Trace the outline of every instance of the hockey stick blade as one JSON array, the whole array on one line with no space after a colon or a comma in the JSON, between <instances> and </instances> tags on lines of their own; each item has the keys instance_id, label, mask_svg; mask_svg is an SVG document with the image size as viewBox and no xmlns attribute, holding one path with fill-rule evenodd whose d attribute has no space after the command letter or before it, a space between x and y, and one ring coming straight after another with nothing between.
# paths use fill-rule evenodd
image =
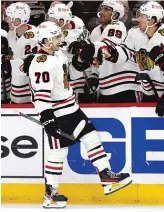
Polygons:
<instances>
[{"instance_id":1,"label":"hockey stick blade","mask_svg":"<svg viewBox=\"0 0 164 212\"><path fill-rule=\"evenodd\" d=\"M87 121L83 120L80 122L79 123L75 129L72 135L66 134L68 133L63 132L60 130L56 133L60 134L62 136L71 140L75 140L79 135L80 133L84 128L86 124L86 122ZM22 112L15 110L14 111L14 112L23 117L33 122L38 124L44 128L44 125L38 120L26 114L25 114Z\"/></svg>"}]
</instances>

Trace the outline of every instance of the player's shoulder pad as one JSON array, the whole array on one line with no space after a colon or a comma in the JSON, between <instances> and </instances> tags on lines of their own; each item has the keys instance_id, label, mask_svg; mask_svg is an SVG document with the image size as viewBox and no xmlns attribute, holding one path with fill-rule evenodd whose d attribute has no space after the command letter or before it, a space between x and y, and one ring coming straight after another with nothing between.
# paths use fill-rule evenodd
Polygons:
<instances>
[{"instance_id":1,"label":"player's shoulder pad","mask_svg":"<svg viewBox=\"0 0 164 212\"><path fill-rule=\"evenodd\" d=\"M24 32L23 37L24 35L25 39L33 39L35 37L36 33L36 27L32 25L27 25L28 27L28 29Z\"/></svg>"},{"instance_id":2,"label":"player's shoulder pad","mask_svg":"<svg viewBox=\"0 0 164 212\"><path fill-rule=\"evenodd\" d=\"M47 55L40 55L36 57L36 61L39 63L44 63L47 59Z\"/></svg>"}]
</instances>

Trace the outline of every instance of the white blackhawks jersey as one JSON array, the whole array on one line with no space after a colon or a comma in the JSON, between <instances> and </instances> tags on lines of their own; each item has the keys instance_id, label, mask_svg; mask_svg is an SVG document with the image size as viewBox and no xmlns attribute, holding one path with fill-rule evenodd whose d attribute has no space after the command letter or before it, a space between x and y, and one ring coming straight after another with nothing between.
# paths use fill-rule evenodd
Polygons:
<instances>
[{"instance_id":1,"label":"white blackhawks jersey","mask_svg":"<svg viewBox=\"0 0 164 212\"><path fill-rule=\"evenodd\" d=\"M162 71L160 70L159 66L154 66L150 71L146 71L147 75L148 74L152 81L156 89L159 96L160 98L164 92L164 75ZM142 46L143 50L144 48L148 51L146 52L150 52L153 47L159 45L164 45L164 24L162 24L154 34L152 38L147 42L147 44ZM149 82L145 81L142 81L141 84L141 88L142 92L146 94L147 95L154 95L154 91L153 91L152 87Z\"/></svg>"},{"instance_id":2,"label":"white blackhawks jersey","mask_svg":"<svg viewBox=\"0 0 164 212\"><path fill-rule=\"evenodd\" d=\"M96 41L101 41L101 36L103 32L104 29L103 29L101 25L97 25L99 26L95 27L91 33L91 41L92 43Z\"/></svg>"},{"instance_id":3,"label":"white blackhawks jersey","mask_svg":"<svg viewBox=\"0 0 164 212\"><path fill-rule=\"evenodd\" d=\"M124 62L119 64L120 63L113 63L109 61L105 60L104 60L102 64L103 65L100 65L98 69L94 67L93 68L93 73L98 73L99 77L99 90L100 94L105 95L112 95L123 91L130 90L137 90L134 86L135 77L135 73L133 71L127 70L129 71L124 71L123 68ZM103 46L111 42L115 45L119 45L125 40L127 33L125 25L121 22L120 21L116 23L111 25L107 25L103 32L101 36L101 42L94 42L95 45L98 46L97 50L102 46Z\"/></svg>"},{"instance_id":4,"label":"white blackhawks jersey","mask_svg":"<svg viewBox=\"0 0 164 212\"><path fill-rule=\"evenodd\" d=\"M150 52L153 47L159 45L164 44L164 25L163 23L155 33L152 38L149 39L147 35L144 33L138 28L133 28L130 30L129 31L129 37L128 35L124 43L125 44L120 45L124 48L125 48L125 52L128 54L124 54L124 55L119 52L122 57L121 59L125 57L126 58L130 59L126 65L132 68L132 63L129 62L133 60L133 55L141 49L145 49L148 52ZM161 96L164 91L164 78L163 73L158 66L154 66L154 68L149 71L145 71L150 77L157 91L159 96ZM147 95L154 95L154 92L150 83L144 80L145 81L141 81L141 83L140 90ZM137 72L138 72L142 71L139 69L138 63L137 65Z\"/></svg>"},{"instance_id":5,"label":"white blackhawks jersey","mask_svg":"<svg viewBox=\"0 0 164 212\"><path fill-rule=\"evenodd\" d=\"M19 103L27 103L31 101L30 90L28 80L29 82L27 75L23 73L20 73L19 68L17 65L18 61L18 59L24 59L30 54L31 54L34 49L38 47L36 32L36 27L31 25L27 25L29 24L25 25L28 27L27 31L25 31L23 35L18 38L16 35L15 31L10 31L8 35L9 46L11 47L14 54L14 58L17 60L12 63L17 66L15 67L13 67L13 71L11 72L14 74L14 78L16 78L12 80L12 84L11 99L13 99L14 102Z\"/></svg>"},{"instance_id":6,"label":"white blackhawks jersey","mask_svg":"<svg viewBox=\"0 0 164 212\"><path fill-rule=\"evenodd\" d=\"M68 77L68 70L67 66L68 62L67 59L61 50L60 50L53 55L55 56L48 55L41 51L35 55L34 59L33 59L29 69L29 74L30 84L32 95L32 101L38 114L47 109L54 109L54 116L58 117L72 113L76 111L79 107L75 101L75 96L73 95L73 91L69 84L67 77Z\"/></svg>"},{"instance_id":7,"label":"white blackhawks jersey","mask_svg":"<svg viewBox=\"0 0 164 212\"><path fill-rule=\"evenodd\" d=\"M87 40L87 42L90 38L90 35L88 31L85 27L84 23L81 19L76 16L75 16L71 19L71 23L73 27L73 29L67 30L64 31L64 40L66 44L63 48L65 54L69 59L70 64L69 67L69 76L70 84L72 87L74 91L74 93L84 93L83 88L86 81L83 72L80 72L75 69L72 65L71 63L73 55L68 52L68 48L72 42L73 43L75 41ZM91 71L89 68L88 70L86 70L87 73Z\"/></svg>"},{"instance_id":8,"label":"white blackhawks jersey","mask_svg":"<svg viewBox=\"0 0 164 212\"><path fill-rule=\"evenodd\" d=\"M23 60L18 58L14 58L16 59L11 60L12 73L11 82L12 86L10 96L11 101L15 103L30 103L31 101L31 94L29 86L29 79L26 74L22 71L23 64Z\"/></svg>"},{"instance_id":9,"label":"white blackhawks jersey","mask_svg":"<svg viewBox=\"0 0 164 212\"><path fill-rule=\"evenodd\" d=\"M31 54L33 49L38 46L37 39L37 34L36 36L37 30L36 32L36 27L32 25L29 25L27 24L28 29L24 32L24 34L19 37L17 36L15 31L9 31L8 36L8 40L10 48L11 47L14 54L14 57L17 58L25 59L29 54Z\"/></svg>"}]
</instances>

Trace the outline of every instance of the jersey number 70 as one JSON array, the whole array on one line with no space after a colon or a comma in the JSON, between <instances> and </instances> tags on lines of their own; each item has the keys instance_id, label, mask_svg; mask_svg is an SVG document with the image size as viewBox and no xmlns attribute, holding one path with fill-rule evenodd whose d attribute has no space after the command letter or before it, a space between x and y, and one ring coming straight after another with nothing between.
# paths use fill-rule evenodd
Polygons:
<instances>
[{"instance_id":1,"label":"jersey number 70","mask_svg":"<svg viewBox=\"0 0 164 212\"><path fill-rule=\"evenodd\" d=\"M41 82L46 83L50 81L49 72L45 72L41 73L39 72L35 72L36 81L34 81L38 84L39 83L43 83Z\"/></svg>"}]
</instances>

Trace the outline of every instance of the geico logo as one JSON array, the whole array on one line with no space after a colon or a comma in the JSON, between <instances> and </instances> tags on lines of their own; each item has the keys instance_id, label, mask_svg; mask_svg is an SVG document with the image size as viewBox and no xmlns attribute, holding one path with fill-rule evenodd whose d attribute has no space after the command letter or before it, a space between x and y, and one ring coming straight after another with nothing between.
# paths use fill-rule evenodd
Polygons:
<instances>
[{"instance_id":1,"label":"geico logo","mask_svg":"<svg viewBox=\"0 0 164 212\"><path fill-rule=\"evenodd\" d=\"M111 154L109 159L113 172L120 172L124 167L131 169L132 173L164 173L164 118L154 117L156 118L142 117L133 117L128 120L127 121L125 116L124 122L115 118L91 118L91 120L99 132L104 132L110 134L108 137L102 136L102 142L105 150L107 154ZM71 169L75 172L79 174L91 174L96 173L94 168L88 159L83 157L81 147L79 143L69 148L68 163Z\"/></svg>"},{"instance_id":2,"label":"geico logo","mask_svg":"<svg viewBox=\"0 0 164 212\"><path fill-rule=\"evenodd\" d=\"M1 158L3 158L7 157L10 153L10 151L12 151L14 155L20 158L30 158L34 156L37 152L38 146L37 142L34 138L30 136L23 135L18 137L16 137L11 143L11 147L7 146L8 144L8 138L3 136L1 136L1 141L7 145L1 145ZM27 142L31 144L21 144L20 145L21 141L29 141ZM27 152L26 153L22 153L21 150L27 150Z\"/></svg>"}]
</instances>

